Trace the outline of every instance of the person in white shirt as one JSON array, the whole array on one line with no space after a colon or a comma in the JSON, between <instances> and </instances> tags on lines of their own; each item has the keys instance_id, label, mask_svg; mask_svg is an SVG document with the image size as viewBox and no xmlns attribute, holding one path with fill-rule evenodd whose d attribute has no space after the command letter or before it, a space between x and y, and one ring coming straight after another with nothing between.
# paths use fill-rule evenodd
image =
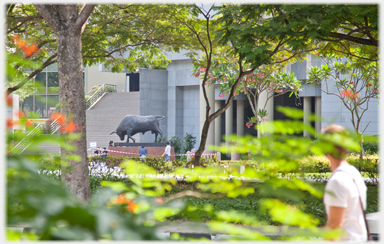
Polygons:
<instances>
[{"instance_id":1,"label":"person in white shirt","mask_svg":"<svg viewBox=\"0 0 384 244\"><path fill-rule=\"evenodd\" d=\"M168 161L170 160L171 150L171 145L170 147L169 142L166 142L167 147L166 145L164 153L160 156L163 157L165 155L164 161Z\"/></svg>"},{"instance_id":2,"label":"person in white shirt","mask_svg":"<svg viewBox=\"0 0 384 244\"><path fill-rule=\"evenodd\" d=\"M323 199L326 209L327 219L326 228L331 229L341 229L345 234L339 238L343 241L367 241L367 232L364 215L362 207L366 209L366 194L367 188L363 179L359 171L353 166L346 161L348 154L348 150L338 145L334 145L334 152L327 152L325 155L329 161L332 174L325 187L324 199ZM342 126L336 125L325 126L322 132L324 134L345 133L346 131Z\"/></svg>"}]
</instances>

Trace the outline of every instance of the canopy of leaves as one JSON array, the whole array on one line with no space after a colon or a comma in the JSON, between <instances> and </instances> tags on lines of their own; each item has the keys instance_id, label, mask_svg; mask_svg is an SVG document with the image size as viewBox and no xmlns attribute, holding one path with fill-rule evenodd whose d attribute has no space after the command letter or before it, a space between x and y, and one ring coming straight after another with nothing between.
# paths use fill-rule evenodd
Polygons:
<instances>
[{"instance_id":1,"label":"canopy of leaves","mask_svg":"<svg viewBox=\"0 0 384 244\"><path fill-rule=\"evenodd\" d=\"M317 44L320 51L324 53L332 53L342 55L348 55L364 59L374 60L378 60L378 5L299 5L295 4L275 5L255 4L257 5L232 5L226 6L220 9L222 16L220 20L225 23L225 27L220 35L223 41L232 41L236 47L235 52L241 55L247 62L268 62L270 54L274 52L271 45L272 41L281 45L286 45L286 51L290 50L294 50L298 51L313 48L313 44Z\"/></svg>"}]
</instances>

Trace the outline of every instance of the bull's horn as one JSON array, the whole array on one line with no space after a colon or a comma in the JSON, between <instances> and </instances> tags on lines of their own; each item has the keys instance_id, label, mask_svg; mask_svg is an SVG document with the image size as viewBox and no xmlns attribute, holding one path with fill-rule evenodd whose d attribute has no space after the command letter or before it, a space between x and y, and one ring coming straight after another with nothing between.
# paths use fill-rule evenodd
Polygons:
<instances>
[{"instance_id":1,"label":"bull's horn","mask_svg":"<svg viewBox=\"0 0 384 244\"><path fill-rule=\"evenodd\" d=\"M156 119L161 120L165 118L165 116L155 116Z\"/></svg>"},{"instance_id":2,"label":"bull's horn","mask_svg":"<svg viewBox=\"0 0 384 244\"><path fill-rule=\"evenodd\" d=\"M112 135L114 133L118 132L116 130L111 133L109 134Z\"/></svg>"}]
</instances>

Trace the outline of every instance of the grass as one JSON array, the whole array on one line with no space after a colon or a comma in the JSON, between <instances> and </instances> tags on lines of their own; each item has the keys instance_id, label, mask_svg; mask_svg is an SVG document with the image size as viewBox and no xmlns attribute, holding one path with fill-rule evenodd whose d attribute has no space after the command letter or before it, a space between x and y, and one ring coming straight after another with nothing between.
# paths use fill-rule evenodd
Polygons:
<instances>
[{"instance_id":1,"label":"grass","mask_svg":"<svg viewBox=\"0 0 384 244\"><path fill-rule=\"evenodd\" d=\"M227 197L220 199L201 199L193 197L184 197L183 200L188 202L190 205L202 208L207 204L209 204L213 206L215 210L223 210L227 211L231 210L235 210L239 212L258 219L262 225L280 225L280 224L272 220L268 213L261 210L259 200L267 195L257 190L261 183L255 183L255 193L244 197L231 198ZM324 226L326 221L326 216L325 207L323 203L323 199L316 198L307 192L302 192L302 197L300 201L294 201L281 197L279 200L283 201L289 204L295 204L296 206L300 206L305 213L309 213L315 216L319 221L319 227ZM368 186L367 197L367 213L376 212L379 210L378 194L378 186ZM185 190L192 190L192 186L189 184L178 184L167 196ZM168 218L168 221L179 221L181 220L188 221L190 217L184 213ZM213 216L208 215L203 211L199 212L202 222L208 222L213 220ZM314 187L324 190L325 184L323 183L313 183Z\"/></svg>"}]
</instances>

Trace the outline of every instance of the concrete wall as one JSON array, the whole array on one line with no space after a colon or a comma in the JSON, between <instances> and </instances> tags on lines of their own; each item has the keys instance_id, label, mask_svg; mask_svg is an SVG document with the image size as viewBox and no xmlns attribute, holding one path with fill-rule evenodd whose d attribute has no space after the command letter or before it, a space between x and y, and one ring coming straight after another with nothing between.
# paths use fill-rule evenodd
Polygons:
<instances>
[{"instance_id":1,"label":"concrete wall","mask_svg":"<svg viewBox=\"0 0 384 244\"><path fill-rule=\"evenodd\" d=\"M187 132L193 134L199 140L200 136L199 125L199 91L200 79L193 76L193 71L192 60L182 55L172 56L172 62L167 66L168 76L168 134L167 138L169 139L174 136L178 136L179 138L183 139Z\"/></svg>"},{"instance_id":2,"label":"concrete wall","mask_svg":"<svg viewBox=\"0 0 384 244\"><path fill-rule=\"evenodd\" d=\"M115 73L108 71L110 72L103 72L99 69L99 65L93 65L95 66L87 67L85 69L85 92L88 93L94 85L95 86L96 86L104 84L104 83L117 85L116 86L116 88L118 92L126 92L126 73Z\"/></svg>"},{"instance_id":3,"label":"concrete wall","mask_svg":"<svg viewBox=\"0 0 384 244\"><path fill-rule=\"evenodd\" d=\"M163 135L168 137L169 139L167 127L168 113L168 84L167 86L168 75L166 70L160 70L140 69L140 115L161 115L165 116L165 119L159 121L160 127L163 133ZM154 142L155 135L148 132L144 134L145 135L140 134L140 142L146 143L147 142Z\"/></svg>"},{"instance_id":4,"label":"concrete wall","mask_svg":"<svg viewBox=\"0 0 384 244\"><path fill-rule=\"evenodd\" d=\"M345 107L340 98L334 95L329 95L323 92L321 96L321 116L325 119L321 124L321 128L330 124L335 123L343 126L346 128L353 129L353 126L351 120L352 117L350 111ZM369 109L364 113L362 121L361 126L358 130L362 131L368 126L364 134L373 135L379 134L379 106L377 98L372 98L369 103L367 103L363 106L365 108L367 104ZM329 91L332 92L338 93L337 88L331 84L335 84L334 81L329 81L328 86L330 87ZM324 81L321 87L325 87Z\"/></svg>"},{"instance_id":5,"label":"concrete wall","mask_svg":"<svg viewBox=\"0 0 384 244\"><path fill-rule=\"evenodd\" d=\"M195 148L197 148L200 144L200 127L199 123L200 119L200 111L199 90L199 86L187 86L183 88L183 119L184 117L183 124L183 134L182 138L188 133L196 137L196 141ZM210 130L214 130L214 125L215 124L211 123Z\"/></svg>"},{"instance_id":6,"label":"concrete wall","mask_svg":"<svg viewBox=\"0 0 384 244\"><path fill-rule=\"evenodd\" d=\"M298 92L300 97L310 97L321 96L321 116L325 120L321 122L321 128L334 123L344 126L345 128L354 129L351 120L351 113L344 105L340 98L334 95L329 95L320 91L317 87L307 84L302 84L303 91ZM378 99L375 98L370 100L368 106L369 110L364 113L363 119L361 124L360 131L363 131L366 127L368 125L367 129L365 130L365 134L375 135L379 134L378 122L379 112ZM311 66L321 67L322 61L313 55L303 62L297 62L291 65L291 71L294 72L297 79L303 80L307 79L307 72ZM338 93L334 80L328 80L328 92ZM322 84L323 89L327 88L325 80Z\"/></svg>"}]
</instances>

